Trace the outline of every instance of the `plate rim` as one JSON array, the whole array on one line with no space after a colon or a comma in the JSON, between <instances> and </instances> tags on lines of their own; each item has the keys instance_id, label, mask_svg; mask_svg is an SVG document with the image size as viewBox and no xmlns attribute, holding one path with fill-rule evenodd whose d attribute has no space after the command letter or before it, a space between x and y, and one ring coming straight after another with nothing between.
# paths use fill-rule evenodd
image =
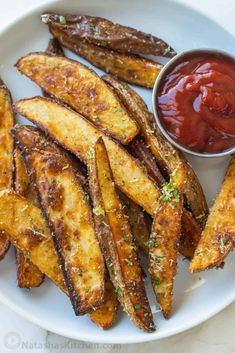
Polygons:
<instances>
[{"instance_id":1,"label":"plate rim","mask_svg":"<svg viewBox=\"0 0 235 353\"><path fill-rule=\"evenodd\" d=\"M158 329L154 332L143 336L137 332L134 339L130 339L126 336L112 339L112 334L110 339L96 336L94 340L84 332L78 331L76 335L72 334L68 331L59 328L59 326L53 327L44 320L39 319L31 314L29 310L24 309L15 301L9 298L0 291L0 302L6 305L15 312L24 318L43 329L68 338L92 343L115 344L128 344L148 342L155 341L173 336L177 334L185 332L201 324L214 316L223 310L235 300L235 293L231 294L217 309L207 313L206 315L189 324L182 324L174 329L170 329L168 332L162 333ZM43 11L46 6L65 2L63 0L47 0L42 3L30 7L24 11L19 15L14 17L10 22L3 26L0 31L0 41L2 36L3 36L21 21L31 15L33 15L40 11ZM180 0L168 0L171 2L176 3L179 5L210 18L210 15L199 10ZM219 26L223 27L220 23ZM214 21L213 16L212 19Z\"/></svg>"}]
</instances>

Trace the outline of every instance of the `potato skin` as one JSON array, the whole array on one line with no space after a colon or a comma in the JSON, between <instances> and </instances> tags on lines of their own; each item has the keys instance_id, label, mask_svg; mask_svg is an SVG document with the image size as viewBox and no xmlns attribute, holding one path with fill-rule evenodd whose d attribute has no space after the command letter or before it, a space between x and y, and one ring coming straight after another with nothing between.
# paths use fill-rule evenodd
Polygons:
<instances>
[{"instance_id":1,"label":"potato skin","mask_svg":"<svg viewBox=\"0 0 235 353\"><path fill-rule=\"evenodd\" d=\"M117 193L110 166L107 152L102 138L99 138L95 145L94 150L93 157L89 164L90 188L94 206L99 211L98 228L98 232L105 257L107 267L109 271L110 277L118 296L120 303L135 325L148 333L155 330L151 311L145 291L141 268L139 262L138 256L130 226L127 218L123 210L123 206Z\"/></svg>"},{"instance_id":2,"label":"potato skin","mask_svg":"<svg viewBox=\"0 0 235 353\"><path fill-rule=\"evenodd\" d=\"M163 185L163 194L160 201L159 206L155 213L149 243L149 271L151 275L152 284L156 297L157 301L160 306L165 318L169 318L172 310L173 294L173 288L176 271L177 262L181 230L181 221L183 206L183 194L184 172L183 168L180 165L172 176L169 183Z\"/></svg>"},{"instance_id":3,"label":"potato skin","mask_svg":"<svg viewBox=\"0 0 235 353\"><path fill-rule=\"evenodd\" d=\"M14 151L14 146L13 139L10 133L11 128L14 126L15 120L12 108L12 100L11 95L9 90L5 84L0 77L0 158L1 162L0 175L0 190L6 189L10 189L13 187L14 169L14 159L13 155ZM10 242L5 238L4 234L0 234L0 261L4 258L10 246Z\"/></svg>"},{"instance_id":4,"label":"potato skin","mask_svg":"<svg viewBox=\"0 0 235 353\"><path fill-rule=\"evenodd\" d=\"M235 242L235 225L234 221L235 207L235 156L232 156L224 181L213 205L206 224L205 228L202 233L201 238L196 249L194 256L190 264L190 272L196 272L203 271L212 268L216 266L220 266L225 258L232 249Z\"/></svg>"},{"instance_id":5,"label":"potato skin","mask_svg":"<svg viewBox=\"0 0 235 353\"><path fill-rule=\"evenodd\" d=\"M29 288L36 287L40 286L44 279L44 276L40 270L30 261L29 257L24 254L20 250L16 249L16 258L17 274L18 286L21 288ZM29 201L38 206L37 198L36 194L32 185L28 177L21 153L19 148L17 146L14 151L15 169L15 188L16 192L25 197Z\"/></svg>"},{"instance_id":6,"label":"potato skin","mask_svg":"<svg viewBox=\"0 0 235 353\"><path fill-rule=\"evenodd\" d=\"M84 191L76 174L77 171L71 163L70 157L62 149L46 138L44 134L35 128L22 126L19 126L13 130L14 136L22 151L29 175L36 188L39 198L41 207L45 216L52 235L53 242L58 255L68 289L71 301L76 315L82 315L92 310L97 307L103 302L104 296L104 268L103 259L94 230L93 219L90 207L86 200Z\"/></svg>"},{"instance_id":7,"label":"potato skin","mask_svg":"<svg viewBox=\"0 0 235 353\"><path fill-rule=\"evenodd\" d=\"M31 53L18 60L16 65L19 71L24 74L39 85L42 89L52 96L70 106L108 134L125 144L132 140L138 134L139 130L137 125L128 114L126 110L115 95L93 70L78 62L67 58L46 53ZM120 120L122 123L120 126Z\"/></svg>"},{"instance_id":8,"label":"potato skin","mask_svg":"<svg viewBox=\"0 0 235 353\"><path fill-rule=\"evenodd\" d=\"M153 61L136 55L126 54L111 50L89 43L77 39L75 40L57 29L50 27L51 33L60 41L61 45L72 51L85 59L95 66L108 73L110 73L122 80L130 83L148 88L153 88L154 84L159 73L163 66L162 64Z\"/></svg>"},{"instance_id":9,"label":"potato skin","mask_svg":"<svg viewBox=\"0 0 235 353\"><path fill-rule=\"evenodd\" d=\"M40 16L42 21L48 24L52 28L60 30L71 38L81 40L109 49L124 53L145 54L149 54L168 57L173 57L176 53L170 46L161 39L149 34L137 30L133 28L114 23L104 18L84 15L67 15L62 16L65 23L62 24L60 20L61 15L53 13L47 13Z\"/></svg>"}]
</instances>

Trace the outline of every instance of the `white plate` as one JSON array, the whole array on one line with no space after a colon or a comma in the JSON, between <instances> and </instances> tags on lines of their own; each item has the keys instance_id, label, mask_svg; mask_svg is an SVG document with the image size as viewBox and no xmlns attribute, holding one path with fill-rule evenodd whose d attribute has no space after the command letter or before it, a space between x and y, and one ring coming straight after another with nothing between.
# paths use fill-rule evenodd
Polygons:
<instances>
[{"instance_id":1,"label":"white plate","mask_svg":"<svg viewBox=\"0 0 235 353\"><path fill-rule=\"evenodd\" d=\"M68 337L87 341L111 343L134 343L158 339L178 333L190 328L202 322L221 310L235 299L235 265L233 259L233 254L230 255L223 270L212 270L201 274L190 275L187 271L188 261L179 260L178 273L176 280L174 306L174 312L172 317L169 321L164 320L160 312L154 314L157 327L157 331L151 334L142 332L133 325L125 314L120 313L116 325L107 331L102 331L91 322L88 317L75 317L70 302L51 282L47 281L39 288L31 290L22 290L17 287L14 254L11 250L0 266L0 300L7 304L17 312L43 328ZM123 1L115 0L89 0L77 2L72 0L50 2L37 8L21 18L0 35L1 50L0 73L10 88L15 100L21 98L40 94L40 89L25 77L21 76L13 66L19 57L31 51L45 50L49 36L47 27L40 22L39 14L46 10L80 13L102 16L110 19L160 36L170 43L178 52L186 49L202 47L212 47L222 49L234 54L235 48L235 39L222 28L209 19L191 9L170 1L162 0L127 0ZM210 205L219 188L229 159L206 160L195 158L191 161L200 178ZM136 89L150 106L151 100L151 90ZM149 291L151 304L155 310L156 305L151 292ZM75 57L72 53L67 53L70 57Z\"/></svg>"}]
</instances>

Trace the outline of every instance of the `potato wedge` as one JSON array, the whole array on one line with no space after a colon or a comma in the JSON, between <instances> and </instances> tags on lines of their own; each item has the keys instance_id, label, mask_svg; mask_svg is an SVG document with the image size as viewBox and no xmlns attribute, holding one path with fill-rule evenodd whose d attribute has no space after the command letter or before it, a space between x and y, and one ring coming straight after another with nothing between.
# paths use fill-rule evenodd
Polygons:
<instances>
[{"instance_id":1,"label":"potato wedge","mask_svg":"<svg viewBox=\"0 0 235 353\"><path fill-rule=\"evenodd\" d=\"M114 287L110 279L108 273L105 280L105 297L104 302L100 307L89 314L91 320L103 329L107 329L111 327L114 323L116 319L118 310L119 303L116 295Z\"/></svg>"},{"instance_id":2,"label":"potato wedge","mask_svg":"<svg viewBox=\"0 0 235 353\"><path fill-rule=\"evenodd\" d=\"M135 242L139 249L145 253L148 253L148 246L149 234L150 234L149 230L143 210L140 206L135 203L124 194L120 192L119 191L119 196L123 205L124 205L124 212L128 219L133 237Z\"/></svg>"},{"instance_id":3,"label":"potato wedge","mask_svg":"<svg viewBox=\"0 0 235 353\"><path fill-rule=\"evenodd\" d=\"M179 167L172 176L169 183L164 184L163 189L163 194L161 198L159 207L156 211L153 222L149 243L149 271L151 275L152 284L157 300L165 318L169 318L172 309L173 295L173 287L176 270L179 245L181 230L181 218L183 206L183 196L184 170L180 165Z\"/></svg>"},{"instance_id":4,"label":"potato wedge","mask_svg":"<svg viewBox=\"0 0 235 353\"><path fill-rule=\"evenodd\" d=\"M235 207L235 196L234 192L235 188L235 155L232 158L219 194L217 196L208 218L205 228L202 233L201 238L195 252L195 254L190 264L190 272L197 272L212 268L216 266L220 266L227 255L233 248L235 241L235 225L234 221Z\"/></svg>"},{"instance_id":5,"label":"potato wedge","mask_svg":"<svg viewBox=\"0 0 235 353\"><path fill-rule=\"evenodd\" d=\"M203 230L208 214L208 208L202 188L198 179L195 173L185 157L170 144L166 140L155 127L152 116L142 98L133 90L127 85L117 80L111 76L107 75L102 78L113 87L116 93L127 109L136 120L141 129L141 133L143 138L155 157L158 164L163 174L167 173L169 177L180 164L184 165L185 173L185 179L184 190L185 200L193 215Z\"/></svg>"},{"instance_id":6,"label":"potato wedge","mask_svg":"<svg viewBox=\"0 0 235 353\"><path fill-rule=\"evenodd\" d=\"M76 175L76 170L63 150L45 137L42 132L32 127L18 126L12 130L14 137L23 153L24 160L26 164L28 172L37 191L39 196L41 206L47 220L64 275L69 292L70 298L76 315L82 315L92 310L97 307L103 302L104 296L104 266L103 259L95 233L92 214L90 207L86 200L86 195L79 180Z\"/></svg>"},{"instance_id":7,"label":"potato wedge","mask_svg":"<svg viewBox=\"0 0 235 353\"><path fill-rule=\"evenodd\" d=\"M61 15L53 13L44 13L41 17L42 22L48 24L51 30L54 29L58 29L71 38L86 41L96 45L124 53L145 54L149 54L168 57L173 57L177 52L161 39L149 34L137 30L133 28L114 23L104 18L84 15Z\"/></svg>"},{"instance_id":8,"label":"potato wedge","mask_svg":"<svg viewBox=\"0 0 235 353\"><path fill-rule=\"evenodd\" d=\"M12 109L12 100L11 95L8 89L2 80L0 78L0 190L13 188L13 176L14 164L13 153L14 151L13 140L10 134L10 130L14 124L14 115ZM3 234L0 234L0 260L3 259L8 250L10 246L10 243Z\"/></svg>"},{"instance_id":9,"label":"potato wedge","mask_svg":"<svg viewBox=\"0 0 235 353\"><path fill-rule=\"evenodd\" d=\"M63 275L60 268L57 255L54 249L49 230L40 209L15 192L4 190L0 192L0 229L7 234L8 239L20 250L24 253L27 254L31 261L59 287L63 291L67 294L67 288L64 281Z\"/></svg>"},{"instance_id":10,"label":"potato wedge","mask_svg":"<svg viewBox=\"0 0 235 353\"><path fill-rule=\"evenodd\" d=\"M7 234L8 239L25 255L27 255L34 264L45 274L67 295L69 295L67 287L65 283L63 273L60 267L58 256L55 250L48 227L40 209L18 194L13 191L5 191L0 192L0 231ZM89 315L93 321L99 326L103 328L107 328L111 326L116 316L117 308L117 300L113 297L111 284L106 281L106 291L103 304L96 310L96 314L92 313Z\"/></svg>"},{"instance_id":11,"label":"potato wedge","mask_svg":"<svg viewBox=\"0 0 235 353\"><path fill-rule=\"evenodd\" d=\"M152 88L159 73L163 66L163 65L148 59L135 55L119 53L119 52L100 47L96 45L82 41L77 39L75 40L57 29L51 27L50 29L52 34L59 40L62 45L88 61L92 64L108 73L110 73L127 82L148 88Z\"/></svg>"},{"instance_id":12,"label":"potato wedge","mask_svg":"<svg viewBox=\"0 0 235 353\"><path fill-rule=\"evenodd\" d=\"M105 256L106 264L109 271L110 277L118 295L118 298L123 308L136 326L148 332L152 332L154 328L153 318L146 294L137 252L134 243L129 223L123 211L123 206L118 196L114 182L107 152L102 138L99 138L94 147L94 156L91 160L88 167L89 172L90 188L95 213L100 216L96 221L100 223L96 225L99 230L97 233L99 236Z\"/></svg>"},{"instance_id":13,"label":"potato wedge","mask_svg":"<svg viewBox=\"0 0 235 353\"><path fill-rule=\"evenodd\" d=\"M21 288L27 288L38 287L43 282L44 276L40 270L30 261L29 257L23 254L20 250L16 249L16 260L17 274L18 286ZM26 170L21 153L17 146L14 152L15 168L15 188L16 192L25 197L29 201L37 206L37 198L33 186L30 182Z\"/></svg>"},{"instance_id":14,"label":"potato wedge","mask_svg":"<svg viewBox=\"0 0 235 353\"><path fill-rule=\"evenodd\" d=\"M31 53L19 60L16 65L19 71L24 74L39 85L44 90L49 94L69 105L107 133L118 139L124 144L132 140L139 132L137 125L128 114L126 110L106 84L100 78L96 73L84 65L76 61L63 57L45 53Z\"/></svg>"},{"instance_id":15,"label":"potato wedge","mask_svg":"<svg viewBox=\"0 0 235 353\"><path fill-rule=\"evenodd\" d=\"M80 115L61 105L48 99L41 97L36 97L31 99L21 100L15 103L15 108L18 112L37 125L41 129L47 133L61 145L79 157L86 165L92 156L92 150L93 146L99 137L102 136L109 154L110 161L115 181L120 190L135 202L144 208L149 214L153 214L158 204L158 199L160 195L160 191L157 186L142 169L139 162L132 157L119 145L107 136L97 129L89 122Z\"/></svg>"}]
</instances>

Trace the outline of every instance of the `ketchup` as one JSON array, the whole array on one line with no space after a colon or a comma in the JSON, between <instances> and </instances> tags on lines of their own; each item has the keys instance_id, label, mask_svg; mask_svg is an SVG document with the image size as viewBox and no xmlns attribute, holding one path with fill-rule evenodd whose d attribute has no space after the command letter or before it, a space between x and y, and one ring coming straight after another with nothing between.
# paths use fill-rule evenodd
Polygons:
<instances>
[{"instance_id":1,"label":"ketchup","mask_svg":"<svg viewBox=\"0 0 235 353\"><path fill-rule=\"evenodd\" d=\"M212 54L203 55L185 58L163 77L158 91L157 104L158 114L162 124L168 133L177 143L194 151L202 153L215 153L224 151L235 145L235 61L223 56L216 56Z\"/></svg>"}]
</instances>

